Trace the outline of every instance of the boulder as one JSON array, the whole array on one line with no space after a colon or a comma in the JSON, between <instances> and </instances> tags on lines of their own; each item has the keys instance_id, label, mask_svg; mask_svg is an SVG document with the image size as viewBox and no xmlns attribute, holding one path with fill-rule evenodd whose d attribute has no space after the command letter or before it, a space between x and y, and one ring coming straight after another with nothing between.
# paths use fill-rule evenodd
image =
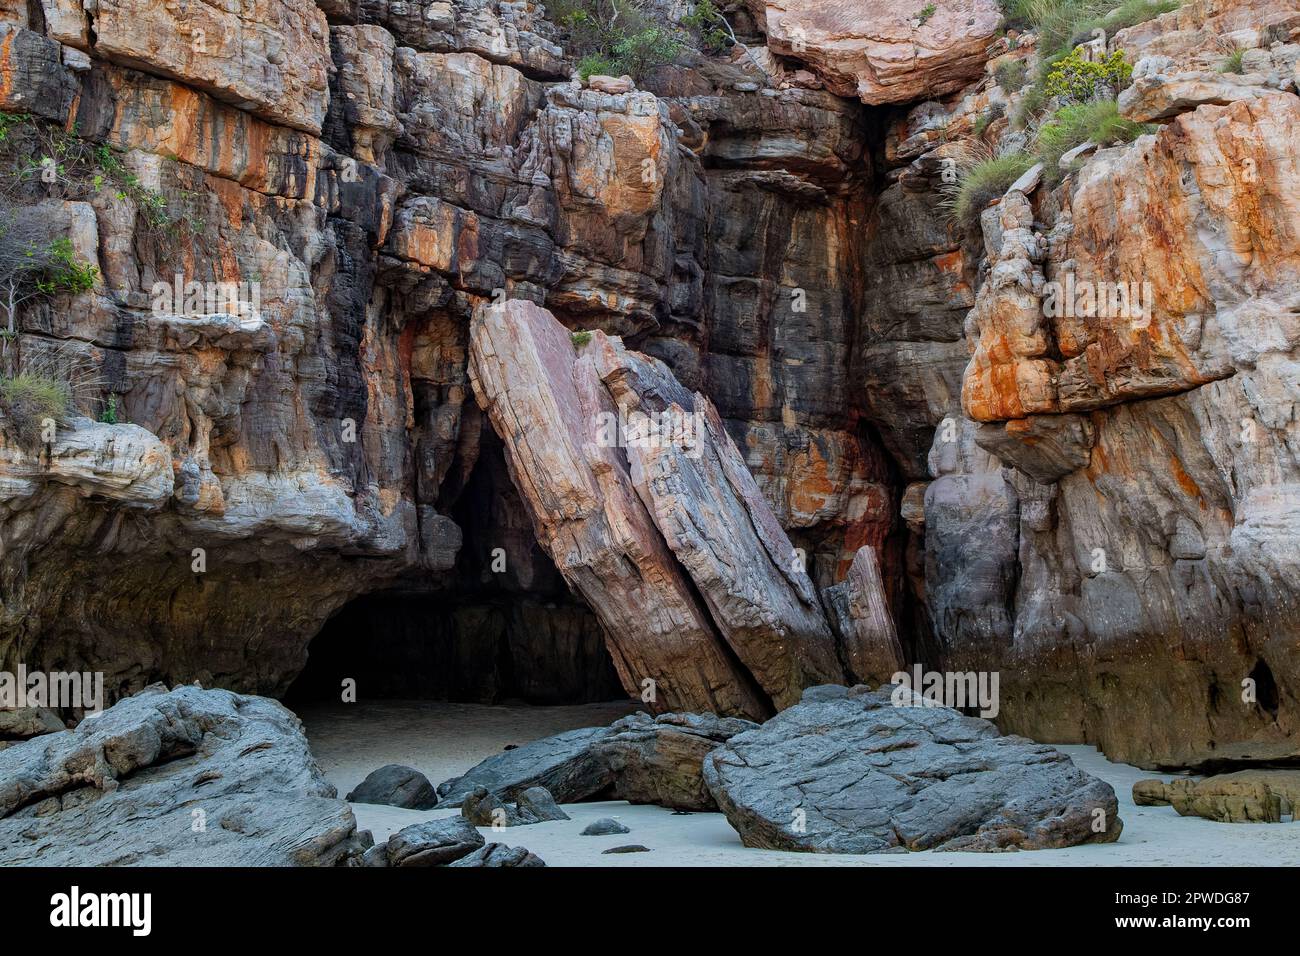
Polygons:
<instances>
[{"instance_id":1,"label":"boulder","mask_svg":"<svg viewBox=\"0 0 1300 956\"><path fill-rule=\"evenodd\" d=\"M475 826L496 828L517 825L521 822L513 812L494 794L480 786L474 788L463 797L460 808L462 817Z\"/></svg>"},{"instance_id":2,"label":"boulder","mask_svg":"<svg viewBox=\"0 0 1300 956\"><path fill-rule=\"evenodd\" d=\"M1220 822L1281 822L1286 817L1294 817L1300 804L1300 770L1244 770L1209 777L1201 780L1177 779L1166 783L1157 779L1138 781L1133 788L1133 801L1140 806L1170 805L1182 816L1197 816Z\"/></svg>"},{"instance_id":3,"label":"boulder","mask_svg":"<svg viewBox=\"0 0 1300 956\"><path fill-rule=\"evenodd\" d=\"M345 798L350 802L393 806L407 809L426 810L436 806L438 798L433 786L423 774L409 767L394 764L390 764L373 771Z\"/></svg>"},{"instance_id":4,"label":"boulder","mask_svg":"<svg viewBox=\"0 0 1300 956\"><path fill-rule=\"evenodd\" d=\"M580 835L589 836L599 836L630 833L630 829L615 819L606 817L598 819L589 824L582 830Z\"/></svg>"},{"instance_id":5,"label":"boulder","mask_svg":"<svg viewBox=\"0 0 1300 956\"><path fill-rule=\"evenodd\" d=\"M490 843L448 865L454 867L486 867L495 868L518 867L542 867L546 865L542 859L526 849L521 847L512 848L500 843Z\"/></svg>"},{"instance_id":6,"label":"boulder","mask_svg":"<svg viewBox=\"0 0 1300 956\"><path fill-rule=\"evenodd\" d=\"M519 817L528 823L568 820L569 816L560 809L551 793L543 787L530 787L517 795L516 809Z\"/></svg>"},{"instance_id":7,"label":"boulder","mask_svg":"<svg viewBox=\"0 0 1300 956\"><path fill-rule=\"evenodd\" d=\"M785 711L756 730L737 735L711 753L704 761L704 781L746 846L822 853L866 853L929 849L981 851L1051 848L1117 840L1122 828L1112 787L1076 768L1065 754L1023 738L1000 735L992 723L943 707L893 706L891 686L874 692L861 685L842 694L821 694Z\"/></svg>"},{"instance_id":8,"label":"boulder","mask_svg":"<svg viewBox=\"0 0 1300 956\"><path fill-rule=\"evenodd\" d=\"M423 867L445 865L453 862L484 846L485 840L470 822L459 817L451 817L443 819L427 821L404 828L390 838L387 844L388 865L398 867Z\"/></svg>"},{"instance_id":9,"label":"boulder","mask_svg":"<svg viewBox=\"0 0 1300 956\"><path fill-rule=\"evenodd\" d=\"M869 104L902 103L937 97L959 90L982 75L989 47L1003 21L997 0L938 0L934 3L910 7L893 0L852 0L831 4L813 0L748 0L749 8L764 27L769 48L774 52L806 63L833 92L846 97L856 97Z\"/></svg>"},{"instance_id":10,"label":"boulder","mask_svg":"<svg viewBox=\"0 0 1300 956\"><path fill-rule=\"evenodd\" d=\"M609 769L590 751L593 741L610 733L610 727L593 727L569 731L537 740L486 759L462 776L439 784L440 808L460 806L463 800L478 787L495 794L502 800L511 800L533 787L544 787L557 802L568 803L588 799L609 788L612 778Z\"/></svg>"},{"instance_id":11,"label":"boulder","mask_svg":"<svg viewBox=\"0 0 1300 956\"><path fill-rule=\"evenodd\" d=\"M744 731L756 729L759 725L743 719L691 714L666 714L654 717L639 712L612 724L610 734L594 742L593 751L608 767L613 777L615 797L632 803L653 804L680 810L715 811L717 806L703 781L700 769L705 756L721 743Z\"/></svg>"},{"instance_id":12,"label":"boulder","mask_svg":"<svg viewBox=\"0 0 1300 956\"><path fill-rule=\"evenodd\" d=\"M21 740L66 730L64 723L54 711L44 707L21 707L9 709L0 709L0 740Z\"/></svg>"},{"instance_id":13,"label":"boulder","mask_svg":"<svg viewBox=\"0 0 1300 956\"><path fill-rule=\"evenodd\" d=\"M8 865L79 866L141 865L162 866L272 866L345 864L372 842L357 832L354 814L326 781L310 751L298 718L274 700L184 685L169 691L155 685L80 723L75 729L35 737L0 750L0 856Z\"/></svg>"}]
</instances>

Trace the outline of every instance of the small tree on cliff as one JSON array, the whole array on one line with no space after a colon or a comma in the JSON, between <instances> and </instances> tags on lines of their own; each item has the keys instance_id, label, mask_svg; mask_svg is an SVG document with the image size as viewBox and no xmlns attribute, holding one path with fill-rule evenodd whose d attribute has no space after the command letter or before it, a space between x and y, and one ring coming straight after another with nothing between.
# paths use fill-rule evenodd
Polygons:
<instances>
[{"instance_id":1,"label":"small tree on cliff","mask_svg":"<svg viewBox=\"0 0 1300 956\"><path fill-rule=\"evenodd\" d=\"M78 293L93 287L98 270L77 258L70 240L58 235L58 227L47 210L0 196L0 307L4 312L4 324L0 331L0 353L6 374L14 371L18 311L24 303L39 296L63 292Z\"/></svg>"}]
</instances>

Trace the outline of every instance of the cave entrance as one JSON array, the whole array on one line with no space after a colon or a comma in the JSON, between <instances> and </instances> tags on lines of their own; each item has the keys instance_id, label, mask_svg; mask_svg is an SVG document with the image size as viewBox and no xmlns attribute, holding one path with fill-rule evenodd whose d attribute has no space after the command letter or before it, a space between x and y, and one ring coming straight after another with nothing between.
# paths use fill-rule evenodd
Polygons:
<instances>
[{"instance_id":1,"label":"cave entrance","mask_svg":"<svg viewBox=\"0 0 1300 956\"><path fill-rule=\"evenodd\" d=\"M626 698L593 615L577 603L544 603L527 599L455 600L444 594L396 593L383 592L356 598L333 616L309 646L308 663L283 697L288 707L340 702L345 680L354 680L358 700L391 699L424 699L491 704L511 700L543 705L588 703Z\"/></svg>"},{"instance_id":2,"label":"cave entrance","mask_svg":"<svg viewBox=\"0 0 1300 956\"><path fill-rule=\"evenodd\" d=\"M361 596L340 608L309 645L307 664L282 699L289 705L339 703L344 679L355 680L357 701L398 698L492 704L511 701L548 705L627 701L595 616L585 604L573 596L548 555L537 544L527 512L509 476L502 444L490 428L483 428L472 463L462 468L458 457L440 486L437 511L452 518L463 533L453 569L418 573L387 590Z\"/></svg>"}]
</instances>

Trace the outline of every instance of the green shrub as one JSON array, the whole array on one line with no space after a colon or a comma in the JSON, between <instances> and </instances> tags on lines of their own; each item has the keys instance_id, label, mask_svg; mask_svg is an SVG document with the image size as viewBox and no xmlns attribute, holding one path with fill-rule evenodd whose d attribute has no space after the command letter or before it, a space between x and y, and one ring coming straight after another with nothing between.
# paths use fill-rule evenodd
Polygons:
<instances>
[{"instance_id":1,"label":"green shrub","mask_svg":"<svg viewBox=\"0 0 1300 956\"><path fill-rule=\"evenodd\" d=\"M692 12L681 19L681 24L694 33L701 48L714 52L720 52L734 43L734 37L726 20L711 0L699 0Z\"/></svg>"},{"instance_id":2,"label":"green shrub","mask_svg":"<svg viewBox=\"0 0 1300 956\"><path fill-rule=\"evenodd\" d=\"M937 11L937 7L933 3L929 3L915 14L914 18L918 20L920 25L924 25Z\"/></svg>"},{"instance_id":3,"label":"green shrub","mask_svg":"<svg viewBox=\"0 0 1300 956\"><path fill-rule=\"evenodd\" d=\"M592 334L590 331L580 330L571 333L571 340L575 348L581 348L587 344L592 340Z\"/></svg>"},{"instance_id":4,"label":"green shrub","mask_svg":"<svg viewBox=\"0 0 1300 956\"><path fill-rule=\"evenodd\" d=\"M589 54L581 58L578 64L578 71L581 79L585 82L593 75L620 75L615 64L611 59L599 54Z\"/></svg>"},{"instance_id":5,"label":"green shrub","mask_svg":"<svg viewBox=\"0 0 1300 956\"><path fill-rule=\"evenodd\" d=\"M1219 72L1226 73L1241 74L1245 74L1244 59L1244 49L1236 49L1227 56L1219 68Z\"/></svg>"},{"instance_id":6,"label":"green shrub","mask_svg":"<svg viewBox=\"0 0 1300 956\"><path fill-rule=\"evenodd\" d=\"M1040 56L1046 58L1068 51L1091 37L1095 29L1102 28L1110 38L1117 31L1140 23L1175 9L1180 5L1178 0L1000 0L1009 27L1033 30L1039 37L1038 49Z\"/></svg>"},{"instance_id":7,"label":"green shrub","mask_svg":"<svg viewBox=\"0 0 1300 956\"><path fill-rule=\"evenodd\" d=\"M584 80L596 73L616 76L626 74L639 82L660 66L675 61L681 54L688 34L656 16L652 8L633 0L553 0L546 5L553 21L567 30L567 50L578 57L578 73ZM691 22L692 31L702 31L703 40L711 43L720 42L721 16L711 4Z\"/></svg>"},{"instance_id":8,"label":"green shrub","mask_svg":"<svg viewBox=\"0 0 1300 956\"><path fill-rule=\"evenodd\" d=\"M613 49L615 65L619 75L625 73L638 81L647 76L660 66L674 62L680 54L683 46L679 40L667 31L659 27L651 27L624 36L615 43Z\"/></svg>"},{"instance_id":9,"label":"green shrub","mask_svg":"<svg viewBox=\"0 0 1300 956\"><path fill-rule=\"evenodd\" d=\"M71 402L71 393L67 384L52 378L30 373L21 373L11 377L0 377L0 416L15 438L23 445L32 446L39 444L44 421L51 418L57 423L64 420Z\"/></svg>"},{"instance_id":10,"label":"green shrub","mask_svg":"<svg viewBox=\"0 0 1300 956\"><path fill-rule=\"evenodd\" d=\"M1024 60L1007 60L998 64L994 72L995 79L999 87L1008 94L1018 92L1028 83L1028 63Z\"/></svg>"},{"instance_id":11,"label":"green shrub","mask_svg":"<svg viewBox=\"0 0 1300 956\"><path fill-rule=\"evenodd\" d=\"M1126 86L1132 74L1132 66L1125 61L1122 51L1115 51L1100 62L1094 62L1083 59L1077 47L1053 66L1047 76L1044 89L1047 95L1056 97L1065 102L1081 103L1094 99L1107 89L1116 94Z\"/></svg>"},{"instance_id":12,"label":"green shrub","mask_svg":"<svg viewBox=\"0 0 1300 956\"><path fill-rule=\"evenodd\" d=\"M977 224L979 215L989 204L1003 195L1010 186L1034 164L1034 157L1024 152L1014 151L1000 155L978 158L961 170L957 182L947 190L948 194L946 201L955 220L968 226Z\"/></svg>"},{"instance_id":13,"label":"green shrub","mask_svg":"<svg viewBox=\"0 0 1300 956\"><path fill-rule=\"evenodd\" d=\"M79 294L92 289L99 274L96 267L78 258L70 239L62 237L53 241L46 250L44 270L36 280L36 288L39 293L46 295L61 293Z\"/></svg>"},{"instance_id":14,"label":"green shrub","mask_svg":"<svg viewBox=\"0 0 1300 956\"><path fill-rule=\"evenodd\" d=\"M1119 115L1117 103L1111 99L1087 103L1067 105L1056 111L1048 122L1043 123L1038 132L1039 156L1044 165L1044 176L1053 183L1060 178L1059 162L1061 157L1070 150L1086 142L1092 142L1100 146L1107 146L1130 142L1145 133L1152 131L1154 127L1129 120Z\"/></svg>"},{"instance_id":15,"label":"green shrub","mask_svg":"<svg viewBox=\"0 0 1300 956\"><path fill-rule=\"evenodd\" d=\"M118 417L117 413L118 409L117 396L110 393L106 402L104 409L99 417L100 423L109 424L118 424Z\"/></svg>"},{"instance_id":16,"label":"green shrub","mask_svg":"<svg viewBox=\"0 0 1300 956\"><path fill-rule=\"evenodd\" d=\"M1041 85L1035 84L1027 89L1022 96L1012 119L1012 124L1017 128L1025 129L1031 118L1041 111L1047 105L1047 97Z\"/></svg>"}]
</instances>

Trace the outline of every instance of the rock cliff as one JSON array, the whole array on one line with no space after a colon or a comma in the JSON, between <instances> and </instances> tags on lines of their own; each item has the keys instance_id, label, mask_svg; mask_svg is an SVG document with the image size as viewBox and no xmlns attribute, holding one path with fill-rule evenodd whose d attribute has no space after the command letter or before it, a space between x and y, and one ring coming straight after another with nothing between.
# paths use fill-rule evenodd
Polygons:
<instances>
[{"instance_id":1,"label":"rock cliff","mask_svg":"<svg viewBox=\"0 0 1300 956\"><path fill-rule=\"evenodd\" d=\"M1295 757L1300 492L1297 141L1300 16L1282 0L1193 0L1139 23L1104 25L1102 43L1133 69L1116 101L1123 119L1154 125L1128 143L1100 143L994 194L966 221L949 214L946 185L974 149L1031 149L1036 124L1017 122L1032 89L1006 79L1037 64L1035 32L1008 23L994 0L940 0L904 17L893 3L758 2L727 6L728 42L711 39L626 83L580 73L579 21L537 3L496 0L263 0L241 5L0 0L0 145L5 203L37 207L91 276L8 307L3 375L41 374L69 384L69 408L47 441L0 428L0 665L103 671L111 699L163 679L281 695L302 672L333 692L350 675L367 689L553 702L656 690L647 706L765 716L816 683L884 679L894 663L1001 673L1000 729L1044 741L1098 743L1113 757L1156 767ZM700 446L600 444L593 418L677 410L702 426ZM1124 285L1149 306L1138 321L1111 322L1049 306L1070 283Z\"/></svg>"}]
</instances>

